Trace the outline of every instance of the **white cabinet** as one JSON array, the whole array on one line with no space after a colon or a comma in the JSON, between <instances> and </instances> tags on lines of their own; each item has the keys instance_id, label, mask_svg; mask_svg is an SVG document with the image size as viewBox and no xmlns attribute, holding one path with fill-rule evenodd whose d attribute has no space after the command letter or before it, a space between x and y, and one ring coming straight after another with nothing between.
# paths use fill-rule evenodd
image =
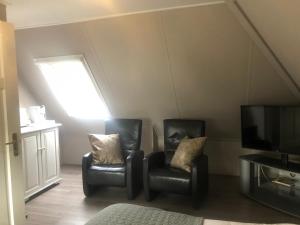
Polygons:
<instances>
[{"instance_id":1,"label":"white cabinet","mask_svg":"<svg viewBox=\"0 0 300 225\"><path fill-rule=\"evenodd\" d=\"M58 126L45 129L29 131L29 130L22 132L22 140L23 162L25 181L25 199L27 199L33 195L56 183L60 182L60 163L59 132Z\"/></svg>"}]
</instances>

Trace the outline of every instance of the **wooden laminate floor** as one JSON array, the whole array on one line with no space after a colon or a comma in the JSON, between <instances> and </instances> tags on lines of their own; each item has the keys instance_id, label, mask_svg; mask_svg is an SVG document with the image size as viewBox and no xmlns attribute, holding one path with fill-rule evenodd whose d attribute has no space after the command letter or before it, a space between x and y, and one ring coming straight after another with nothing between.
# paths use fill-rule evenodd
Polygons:
<instances>
[{"instance_id":1,"label":"wooden laminate floor","mask_svg":"<svg viewBox=\"0 0 300 225\"><path fill-rule=\"evenodd\" d=\"M129 203L154 207L188 214L196 216L201 216L205 218L244 222L267 223L277 223L286 222L300 224L300 220L259 204L243 196L239 192L239 181L237 177L223 176L211 176L210 181L210 192L207 199L198 210L194 210L188 197L177 195L171 195L161 194L153 202L145 202L144 197L142 192L134 201L127 201L126 190L122 188L102 188L91 198L86 199L82 191L81 176L81 168L76 166L64 166L62 169L62 181L59 185L40 195L26 204L26 209L28 217L26 225L83 225L100 210L109 205L116 203Z\"/></svg>"}]
</instances>

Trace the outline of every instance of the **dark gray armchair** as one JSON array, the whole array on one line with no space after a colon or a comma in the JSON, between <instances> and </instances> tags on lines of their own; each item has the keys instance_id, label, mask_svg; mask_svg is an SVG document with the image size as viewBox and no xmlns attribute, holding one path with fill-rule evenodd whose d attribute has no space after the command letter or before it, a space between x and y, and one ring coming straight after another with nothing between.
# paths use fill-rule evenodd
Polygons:
<instances>
[{"instance_id":1,"label":"dark gray armchair","mask_svg":"<svg viewBox=\"0 0 300 225\"><path fill-rule=\"evenodd\" d=\"M106 122L105 131L106 134L114 134L118 133L120 136L120 142L125 164L119 164L109 165L105 164L101 165L92 165L92 153L87 153L82 160L82 169L83 191L86 196L91 196L94 190L99 186L113 186L126 187L127 189L128 199L133 199L141 189L142 185L142 162L144 155L143 151L140 150L142 130L142 121L135 119L115 119Z\"/></svg>"},{"instance_id":2,"label":"dark gray armchair","mask_svg":"<svg viewBox=\"0 0 300 225\"><path fill-rule=\"evenodd\" d=\"M185 171L180 169L170 167L170 162L182 138L186 136L193 138L203 136L205 136L205 122L201 120L166 119L168 120L164 120L164 141L165 147L164 151L159 151L153 152L144 158L143 167L143 178L145 197L147 201L151 201L157 192L169 192L188 195L192 195L193 205L195 208L199 206L199 201L206 196L208 189L208 157L203 154L194 159L191 173Z\"/></svg>"}]
</instances>

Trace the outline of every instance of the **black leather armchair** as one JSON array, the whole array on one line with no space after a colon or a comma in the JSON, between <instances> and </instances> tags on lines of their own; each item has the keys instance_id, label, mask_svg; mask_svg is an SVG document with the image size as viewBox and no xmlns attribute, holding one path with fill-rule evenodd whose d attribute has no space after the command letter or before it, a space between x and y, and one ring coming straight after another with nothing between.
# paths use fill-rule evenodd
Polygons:
<instances>
[{"instance_id":1,"label":"black leather armchair","mask_svg":"<svg viewBox=\"0 0 300 225\"><path fill-rule=\"evenodd\" d=\"M87 153L82 160L82 169L83 189L85 196L90 196L97 186L118 186L127 188L128 199L133 199L141 189L142 185L142 162L144 155L143 151L140 150L142 127L142 121L135 119L115 119L106 122L105 131L106 134L114 134L118 133L120 136L120 142L125 164L103 165L92 165L92 153Z\"/></svg>"},{"instance_id":2,"label":"black leather armchair","mask_svg":"<svg viewBox=\"0 0 300 225\"><path fill-rule=\"evenodd\" d=\"M199 201L206 196L208 189L208 157L203 154L194 159L191 174L185 171L180 169L170 167L170 162L178 145L179 145L181 139L187 136L191 138L205 136L205 122L200 120L167 119L168 120L164 120L164 138L165 150L153 152L146 156L143 161L143 177L145 197L147 201L151 201L157 192L169 192L181 194L191 195L193 200L193 205L195 208L199 205Z\"/></svg>"}]
</instances>

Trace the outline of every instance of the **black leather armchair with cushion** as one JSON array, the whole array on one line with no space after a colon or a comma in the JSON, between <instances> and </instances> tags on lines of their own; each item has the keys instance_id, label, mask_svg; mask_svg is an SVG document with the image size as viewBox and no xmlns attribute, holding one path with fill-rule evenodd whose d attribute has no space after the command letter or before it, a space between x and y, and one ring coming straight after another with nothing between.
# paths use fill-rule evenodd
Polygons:
<instances>
[{"instance_id":1,"label":"black leather armchair with cushion","mask_svg":"<svg viewBox=\"0 0 300 225\"><path fill-rule=\"evenodd\" d=\"M147 201L151 201L157 192L169 192L188 195L191 195L193 200L193 206L197 207L200 200L207 195L208 187L208 157L203 154L194 159L192 166L192 170L190 173L180 169L170 167L170 162L182 138L187 136L190 138L205 136L205 122L201 120L166 119L168 120L164 120L164 143L165 147L164 151L159 151L153 152L146 156L143 161L143 177L145 197Z\"/></svg>"},{"instance_id":2,"label":"black leather armchair with cushion","mask_svg":"<svg viewBox=\"0 0 300 225\"><path fill-rule=\"evenodd\" d=\"M106 122L105 130L105 134L114 134L118 133L120 136L120 144L125 164L104 165L93 165L92 153L87 153L82 160L82 169L83 189L85 196L90 196L97 186L118 186L127 188L128 199L133 199L141 189L142 185L142 162L144 155L143 151L140 150L142 127L142 121L135 119L115 119Z\"/></svg>"}]
</instances>

